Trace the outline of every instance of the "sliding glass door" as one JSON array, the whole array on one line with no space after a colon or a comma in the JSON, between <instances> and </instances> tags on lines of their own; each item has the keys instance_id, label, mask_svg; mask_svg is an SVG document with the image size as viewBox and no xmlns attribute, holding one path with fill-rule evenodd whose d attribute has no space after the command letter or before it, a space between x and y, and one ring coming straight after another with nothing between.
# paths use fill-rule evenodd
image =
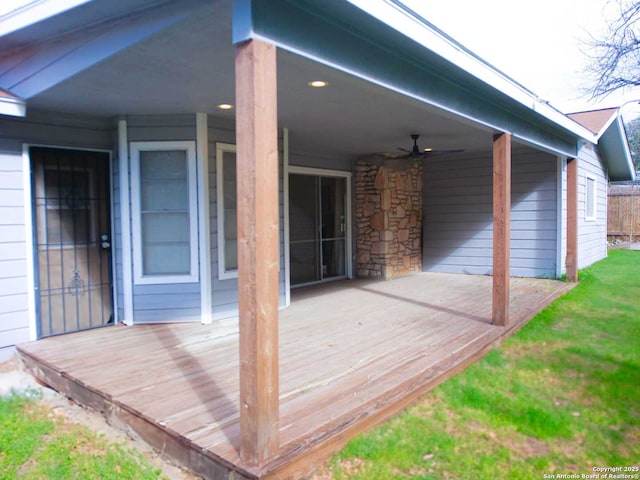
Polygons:
<instances>
[{"instance_id":1,"label":"sliding glass door","mask_svg":"<svg viewBox=\"0 0 640 480\"><path fill-rule=\"evenodd\" d=\"M289 179L290 260L291 286L307 284L347 276L347 177L340 177L291 173Z\"/></svg>"}]
</instances>

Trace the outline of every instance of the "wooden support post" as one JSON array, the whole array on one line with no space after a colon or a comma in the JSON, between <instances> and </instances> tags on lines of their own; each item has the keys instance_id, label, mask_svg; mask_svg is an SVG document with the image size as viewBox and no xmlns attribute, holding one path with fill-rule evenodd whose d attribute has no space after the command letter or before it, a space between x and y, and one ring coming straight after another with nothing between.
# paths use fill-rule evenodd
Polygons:
<instances>
[{"instance_id":1,"label":"wooden support post","mask_svg":"<svg viewBox=\"0 0 640 480\"><path fill-rule=\"evenodd\" d=\"M566 275L568 280L574 282L578 282L578 159L567 159L567 236L566 269Z\"/></svg>"},{"instance_id":2,"label":"wooden support post","mask_svg":"<svg viewBox=\"0 0 640 480\"><path fill-rule=\"evenodd\" d=\"M492 321L494 325L507 326L509 319L510 248L510 220L511 198L511 136L507 133L494 136L493 149L493 287L492 302L493 306Z\"/></svg>"},{"instance_id":3,"label":"wooden support post","mask_svg":"<svg viewBox=\"0 0 640 480\"><path fill-rule=\"evenodd\" d=\"M278 190L276 46L258 40L251 40L236 47L236 108L238 251L238 276L240 331L240 453L242 460L254 465L258 465L277 454L279 445L278 264L279 213Z\"/></svg>"}]
</instances>

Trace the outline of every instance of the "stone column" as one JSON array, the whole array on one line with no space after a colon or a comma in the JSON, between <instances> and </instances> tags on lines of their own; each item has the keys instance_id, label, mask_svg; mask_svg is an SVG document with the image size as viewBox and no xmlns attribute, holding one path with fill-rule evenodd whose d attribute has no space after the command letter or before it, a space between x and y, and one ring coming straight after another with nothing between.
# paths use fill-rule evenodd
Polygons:
<instances>
[{"instance_id":1,"label":"stone column","mask_svg":"<svg viewBox=\"0 0 640 480\"><path fill-rule=\"evenodd\" d=\"M421 163L408 160L381 161L376 159L360 159L355 166L356 219L357 277L388 279L422 270L422 203L423 169Z\"/></svg>"}]
</instances>

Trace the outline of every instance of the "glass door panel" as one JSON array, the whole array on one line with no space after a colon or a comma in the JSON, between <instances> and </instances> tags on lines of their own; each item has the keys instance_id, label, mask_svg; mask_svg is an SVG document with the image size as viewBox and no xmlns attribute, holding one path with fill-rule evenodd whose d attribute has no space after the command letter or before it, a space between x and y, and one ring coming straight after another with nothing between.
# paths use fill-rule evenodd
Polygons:
<instances>
[{"instance_id":1,"label":"glass door panel","mask_svg":"<svg viewBox=\"0 0 640 480\"><path fill-rule=\"evenodd\" d=\"M321 230L322 244L322 279L345 275L345 247L344 243L345 235L345 207L346 179L338 177L320 177L320 196L322 220Z\"/></svg>"},{"instance_id":2,"label":"glass door panel","mask_svg":"<svg viewBox=\"0 0 640 480\"><path fill-rule=\"evenodd\" d=\"M319 249L320 244L318 225L320 216L318 198L319 178L314 176L291 174L289 190L290 202L290 271L291 281L293 285L313 282L321 280Z\"/></svg>"},{"instance_id":3,"label":"glass door panel","mask_svg":"<svg viewBox=\"0 0 640 480\"><path fill-rule=\"evenodd\" d=\"M322 277L325 279L335 277L341 277L346 275L345 262L345 240L323 240L322 243L323 273Z\"/></svg>"},{"instance_id":4,"label":"glass door panel","mask_svg":"<svg viewBox=\"0 0 640 480\"><path fill-rule=\"evenodd\" d=\"M346 276L346 179L341 177L329 177L299 174L290 174L289 194L290 198L290 270L291 282L292 286L317 282L327 279Z\"/></svg>"}]
</instances>

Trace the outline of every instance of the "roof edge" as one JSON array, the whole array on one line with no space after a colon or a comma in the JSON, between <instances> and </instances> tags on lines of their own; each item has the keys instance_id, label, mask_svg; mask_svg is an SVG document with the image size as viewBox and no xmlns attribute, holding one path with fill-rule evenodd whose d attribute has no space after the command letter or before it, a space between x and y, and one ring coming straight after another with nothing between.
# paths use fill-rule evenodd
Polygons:
<instances>
[{"instance_id":1,"label":"roof edge","mask_svg":"<svg viewBox=\"0 0 640 480\"><path fill-rule=\"evenodd\" d=\"M6 115L11 116L22 117L26 116L26 102L22 99L16 96L5 90L0 89L0 115Z\"/></svg>"},{"instance_id":2,"label":"roof edge","mask_svg":"<svg viewBox=\"0 0 640 480\"><path fill-rule=\"evenodd\" d=\"M0 37L19 30L61 13L68 10L89 2L94 0L35 0L0 16Z\"/></svg>"},{"instance_id":3,"label":"roof edge","mask_svg":"<svg viewBox=\"0 0 640 480\"><path fill-rule=\"evenodd\" d=\"M406 6L395 0L346 0L350 3L440 56L526 107L544 117L574 135L593 144L597 143L595 136L592 132L560 111L516 81L474 53Z\"/></svg>"}]
</instances>

